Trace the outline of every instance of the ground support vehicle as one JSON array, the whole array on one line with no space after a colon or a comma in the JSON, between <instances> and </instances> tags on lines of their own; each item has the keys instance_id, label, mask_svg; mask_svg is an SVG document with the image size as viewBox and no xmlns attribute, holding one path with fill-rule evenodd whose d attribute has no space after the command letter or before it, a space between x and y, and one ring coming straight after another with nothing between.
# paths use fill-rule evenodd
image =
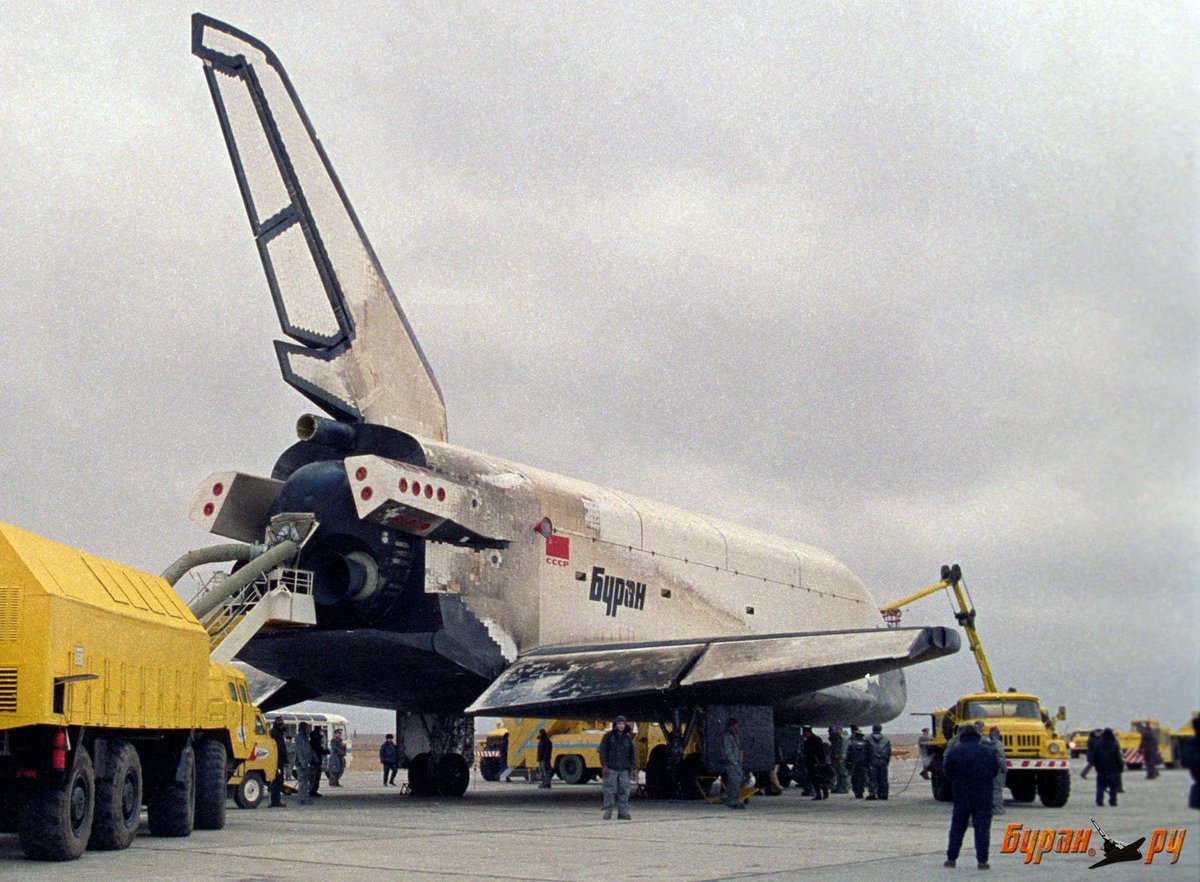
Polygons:
<instances>
[{"instance_id":1,"label":"ground support vehicle","mask_svg":"<svg viewBox=\"0 0 1200 882\"><path fill-rule=\"evenodd\" d=\"M521 770L532 776L537 768L537 733L544 727L553 740L551 764L555 775L567 784L582 784L600 777L599 743L612 726L609 720L569 720L505 717L485 739L480 756L480 770L485 780L498 780ZM661 722L629 721L637 755L637 768L645 772L645 793L652 798L675 797L697 800L703 796L719 765L706 761L703 734L714 737L698 718L687 721ZM760 761L747 769L760 784L766 781L771 763ZM716 726L719 733L725 723L723 717L702 721Z\"/></svg>"},{"instance_id":2,"label":"ground support vehicle","mask_svg":"<svg viewBox=\"0 0 1200 882\"><path fill-rule=\"evenodd\" d=\"M919 745L931 758L931 783L934 798L942 802L952 800L952 787L942 773L942 763L946 747L960 724L982 722L985 735L993 725L1000 729L1008 769L1006 784L1017 802L1031 802L1035 797L1048 807L1062 807L1068 802L1070 789L1070 773L1067 744L1055 731L1055 722L1065 720L1066 708L1060 707L1056 716L1051 717L1035 695L1010 690L1003 692L998 691L975 626L976 611L968 600L959 566L942 566L941 581L883 607L881 612L890 625L898 624L902 607L931 594L947 590L957 605L956 620L966 633L983 681L983 691L960 696L952 708L933 711L931 715L931 735L920 740Z\"/></svg>"},{"instance_id":3,"label":"ground support vehicle","mask_svg":"<svg viewBox=\"0 0 1200 882\"><path fill-rule=\"evenodd\" d=\"M600 776L599 743L611 726L611 720L565 720L538 718L502 718L500 727L489 734L485 744L485 754L481 759L481 772L486 780L498 780L507 769L537 770L538 732L545 727L553 742L551 765L555 775L567 784L583 784ZM647 768L651 751L665 741L656 726L631 722L630 726L637 752L638 769Z\"/></svg>"},{"instance_id":4,"label":"ground support vehicle","mask_svg":"<svg viewBox=\"0 0 1200 882\"><path fill-rule=\"evenodd\" d=\"M65 860L78 857L84 849L111 850L127 848L138 831L142 806L147 807L150 832L160 836L188 836L194 828L222 828L231 775L242 785L260 770L274 767L275 750L260 713L249 702L243 675L236 668L210 661L210 636L166 581L161 578L102 559L5 524L0 524L0 828L17 831L26 856L40 860Z\"/></svg>"},{"instance_id":5,"label":"ground support vehicle","mask_svg":"<svg viewBox=\"0 0 1200 882\"><path fill-rule=\"evenodd\" d=\"M1144 758L1141 745L1142 737L1142 726L1148 726L1157 739L1160 765L1172 769L1176 764L1175 734L1156 719L1131 720L1129 730L1115 732L1127 768L1135 770L1144 768Z\"/></svg>"}]
</instances>

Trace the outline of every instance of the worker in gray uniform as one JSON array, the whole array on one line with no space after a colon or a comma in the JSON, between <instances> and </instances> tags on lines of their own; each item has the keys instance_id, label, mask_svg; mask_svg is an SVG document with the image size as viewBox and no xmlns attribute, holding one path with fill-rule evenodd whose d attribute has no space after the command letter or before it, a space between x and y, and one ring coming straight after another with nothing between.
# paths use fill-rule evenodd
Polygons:
<instances>
[{"instance_id":1,"label":"worker in gray uniform","mask_svg":"<svg viewBox=\"0 0 1200 882\"><path fill-rule=\"evenodd\" d=\"M867 800L887 800L889 791L888 784L888 767L890 763L892 748L890 741L882 732L882 725L876 723L872 728L872 733L866 738L869 755L868 787L869 793Z\"/></svg>"},{"instance_id":2,"label":"worker in gray uniform","mask_svg":"<svg viewBox=\"0 0 1200 882\"><path fill-rule=\"evenodd\" d=\"M1004 789L1007 773L1006 754L1002 739L1000 727L992 726L989 731L989 736L985 743L993 749L999 762L999 767L993 782L993 815L1005 813L1004 798Z\"/></svg>"},{"instance_id":3,"label":"worker in gray uniform","mask_svg":"<svg viewBox=\"0 0 1200 882\"><path fill-rule=\"evenodd\" d=\"M849 774L846 761L848 746L848 740L841 725L829 728L828 736L830 757L835 777L834 785L831 792L835 794L845 794L849 792Z\"/></svg>"},{"instance_id":4,"label":"worker in gray uniform","mask_svg":"<svg viewBox=\"0 0 1200 882\"><path fill-rule=\"evenodd\" d=\"M741 798L741 790L743 778L742 753L738 732L739 728L739 723L736 717L731 717L727 723L722 745L722 758L725 768L726 778L725 803L730 809L744 809L745 805Z\"/></svg>"}]
</instances>

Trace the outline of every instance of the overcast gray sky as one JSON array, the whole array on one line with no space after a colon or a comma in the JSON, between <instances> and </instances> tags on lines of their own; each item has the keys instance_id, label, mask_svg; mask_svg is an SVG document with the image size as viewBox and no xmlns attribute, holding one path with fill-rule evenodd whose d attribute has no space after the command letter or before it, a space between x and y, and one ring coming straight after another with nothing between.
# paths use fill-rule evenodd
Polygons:
<instances>
[{"instance_id":1,"label":"overcast gray sky","mask_svg":"<svg viewBox=\"0 0 1200 882\"><path fill-rule=\"evenodd\" d=\"M978 606L980 631L998 679L1067 706L1073 723L1122 725L1145 714L1179 726L1200 703L1198 521L1198 145L1200 104L1197 5L1170 3L387 4L210 2L199 8L267 41L282 59L426 351L446 396L452 441L829 548L861 576L882 603L936 580L942 562L960 562ZM219 467L266 473L309 404L282 383L270 344L279 330L189 32L190 4L10 4L0 11L0 265L7 356L0 367L0 519L156 572L185 549L215 542L186 519L192 487ZM911 671L909 711L930 710L979 683L967 652ZM904 623L951 623L948 602L935 596L906 613Z\"/></svg>"}]
</instances>

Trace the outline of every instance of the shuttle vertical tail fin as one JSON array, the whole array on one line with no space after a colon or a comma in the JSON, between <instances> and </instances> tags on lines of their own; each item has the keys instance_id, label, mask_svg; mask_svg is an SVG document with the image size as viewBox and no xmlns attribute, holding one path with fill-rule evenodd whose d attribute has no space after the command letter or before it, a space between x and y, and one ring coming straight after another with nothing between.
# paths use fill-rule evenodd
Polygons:
<instances>
[{"instance_id":1,"label":"shuttle vertical tail fin","mask_svg":"<svg viewBox=\"0 0 1200 882\"><path fill-rule=\"evenodd\" d=\"M364 420L433 439L446 440L445 409L439 386L369 242L279 60L265 44L221 22L196 13L193 17L193 53L200 57L284 334L294 342L276 342L276 350L285 380L333 416L347 420Z\"/></svg>"}]
</instances>

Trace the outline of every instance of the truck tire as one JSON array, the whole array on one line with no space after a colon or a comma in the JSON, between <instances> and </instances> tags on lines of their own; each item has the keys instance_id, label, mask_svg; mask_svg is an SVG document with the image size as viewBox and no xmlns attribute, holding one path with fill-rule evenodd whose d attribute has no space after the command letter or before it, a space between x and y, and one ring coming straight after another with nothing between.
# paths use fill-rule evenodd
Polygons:
<instances>
[{"instance_id":1,"label":"truck tire","mask_svg":"<svg viewBox=\"0 0 1200 882\"><path fill-rule=\"evenodd\" d=\"M143 794L143 779L141 763L136 749L129 741L115 740L107 743L104 767L107 776L96 780L94 821L88 847L94 850L120 850L129 847L138 832Z\"/></svg>"},{"instance_id":2,"label":"truck tire","mask_svg":"<svg viewBox=\"0 0 1200 882\"><path fill-rule=\"evenodd\" d=\"M498 781L504 769L504 761L497 757L483 757L480 762L480 772L485 781Z\"/></svg>"},{"instance_id":3,"label":"truck tire","mask_svg":"<svg viewBox=\"0 0 1200 882\"><path fill-rule=\"evenodd\" d=\"M1024 803L1032 802L1037 794L1037 780L1033 774L1025 772L1015 773L1011 770L1008 774L1008 786L1015 800Z\"/></svg>"},{"instance_id":4,"label":"truck tire","mask_svg":"<svg viewBox=\"0 0 1200 882\"><path fill-rule=\"evenodd\" d=\"M557 765L558 776L567 784L579 784L584 783L586 772L586 765L583 758L578 755L564 755L559 758Z\"/></svg>"},{"instance_id":5,"label":"truck tire","mask_svg":"<svg viewBox=\"0 0 1200 882\"><path fill-rule=\"evenodd\" d=\"M1058 808L1064 806L1069 799L1070 787L1070 778L1069 771L1058 771L1044 772L1039 775L1037 782L1038 797L1043 805L1050 808Z\"/></svg>"},{"instance_id":6,"label":"truck tire","mask_svg":"<svg viewBox=\"0 0 1200 882\"><path fill-rule=\"evenodd\" d=\"M953 799L953 787L951 782L945 778L940 761L935 761L931 766L931 787L933 796L936 801L945 802L951 802Z\"/></svg>"},{"instance_id":7,"label":"truck tire","mask_svg":"<svg viewBox=\"0 0 1200 882\"><path fill-rule=\"evenodd\" d=\"M195 753L190 745L184 747L178 759L184 763L184 782L175 782L175 763L171 763L165 771L164 779L150 790L147 797L148 821L151 835L167 837L187 837L193 831L195 817L195 785L196 773Z\"/></svg>"},{"instance_id":8,"label":"truck tire","mask_svg":"<svg viewBox=\"0 0 1200 882\"><path fill-rule=\"evenodd\" d=\"M229 774L225 744L213 738L206 738L200 742L196 750L195 823L195 828L207 830L222 829L225 824L226 805Z\"/></svg>"},{"instance_id":9,"label":"truck tire","mask_svg":"<svg viewBox=\"0 0 1200 882\"><path fill-rule=\"evenodd\" d=\"M23 852L29 859L49 861L63 861L77 859L86 848L92 830L94 811L95 781L91 759L84 747L79 746L73 766L59 786L49 786L39 782L28 787L20 797L18 832Z\"/></svg>"},{"instance_id":10,"label":"truck tire","mask_svg":"<svg viewBox=\"0 0 1200 882\"><path fill-rule=\"evenodd\" d=\"M470 769L465 757L455 753L449 753L442 756L437 766L438 778L438 790L442 796L459 797L465 795L470 779Z\"/></svg>"},{"instance_id":11,"label":"truck tire","mask_svg":"<svg viewBox=\"0 0 1200 882\"><path fill-rule=\"evenodd\" d=\"M266 788L265 780L259 771L246 774L234 789L234 802L241 809L255 809L262 803Z\"/></svg>"}]
</instances>

